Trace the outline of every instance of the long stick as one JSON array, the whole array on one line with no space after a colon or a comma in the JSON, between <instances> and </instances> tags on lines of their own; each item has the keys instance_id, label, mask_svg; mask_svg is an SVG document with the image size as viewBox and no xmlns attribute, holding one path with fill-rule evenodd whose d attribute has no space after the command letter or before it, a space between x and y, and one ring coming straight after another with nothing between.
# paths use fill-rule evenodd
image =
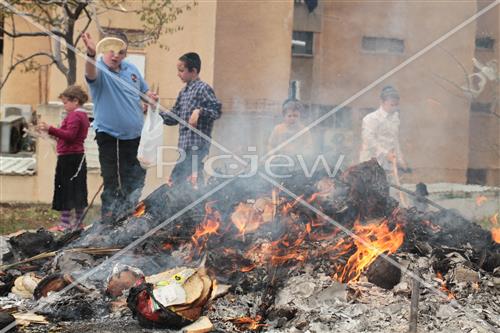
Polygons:
<instances>
[{"instance_id":1,"label":"long stick","mask_svg":"<svg viewBox=\"0 0 500 333\"><path fill-rule=\"evenodd\" d=\"M411 297L410 312L409 333L416 333L417 331L418 311L418 307L420 290L419 281L416 279L412 279L412 292Z\"/></svg>"},{"instance_id":2,"label":"long stick","mask_svg":"<svg viewBox=\"0 0 500 333\"><path fill-rule=\"evenodd\" d=\"M119 251L121 248L74 248L70 249L63 250L69 252L78 252L95 255L100 255L111 254ZM45 252L26 259L22 260L18 262L6 265L0 266L0 271L4 271L10 268L37 260L52 257L56 255L58 251L53 251L49 252Z\"/></svg>"},{"instance_id":3,"label":"long stick","mask_svg":"<svg viewBox=\"0 0 500 333\"><path fill-rule=\"evenodd\" d=\"M78 221L77 225L79 226L84 220L89 210L92 206L99 192L102 190L104 183L101 183L101 184L96 192L93 197L90 203L85 209L82 215Z\"/></svg>"},{"instance_id":4,"label":"long stick","mask_svg":"<svg viewBox=\"0 0 500 333\"><path fill-rule=\"evenodd\" d=\"M277 289L276 287L278 279L278 275L281 274L280 270L281 266L278 262L274 266L271 259L267 266L267 283L262 295L258 311L257 312L257 317L262 324L265 321L268 315L269 309L274 303ZM277 231L280 226L280 221L279 217L277 213L277 206L279 202L278 189L273 189L272 193L273 215L273 222L275 226L272 233L273 237L273 242L282 237L285 231L282 231L278 236ZM257 331L258 332L262 331L263 326L258 326Z\"/></svg>"},{"instance_id":5,"label":"long stick","mask_svg":"<svg viewBox=\"0 0 500 333\"><path fill-rule=\"evenodd\" d=\"M396 159L395 157L390 159L392 165L392 169L396 184L399 185L400 185L397 163ZM405 208L408 207L408 203L404 194L400 191L399 194L400 199L401 203Z\"/></svg>"}]
</instances>

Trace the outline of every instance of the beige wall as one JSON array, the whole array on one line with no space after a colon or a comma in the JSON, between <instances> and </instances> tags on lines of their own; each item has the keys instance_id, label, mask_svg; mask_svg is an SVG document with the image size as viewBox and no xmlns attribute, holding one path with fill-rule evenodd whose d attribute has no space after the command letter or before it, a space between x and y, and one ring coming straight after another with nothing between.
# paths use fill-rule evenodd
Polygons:
<instances>
[{"instance_id":1,"label":"beige wall","mask_svg":"<svg viewBox=\"0 0 500 333\"><path fill-rule=\"evenodd\" d=\"M476 10L476 4L472 2L450 5L446 3L374 2L340 2L330 1L323 4L321 33L316 33L314 64L308 58L294 58L295 73L302 73L305 82L312 82L312 89L302 89L312 102L333 105L339 104L352 96L474 14ZM353 109L378 107L380 89L387 84L392 84L401 91L401 140L408 162L416 170L413 179L430 182L441 181L464 182L468 163L469 103L466 99L454 96L459 92L450 92L453 88L446 80L459 83L463 80L463 71L443 49L448 50L471 71L474 48L475 23L464 28L436 47L349 104ZM403 54L376 54L362 50L361 43L363 36L396 38L404 40L405 50ZM353 128L359 130L359 118L353 117ZM357 155L357 143L352 155ZM356 137L359 145L359 131Z\"/></svg>"},{"instance_id":2,"label":"beige wall","mask_svg":"<svg viewBox=\"0 0 500 333\"><path fill-rule=\"evenodd\" d=\"M222 100L244 99L255 100L259 99L276 100L280 101L286 98L290 76L291 58L290 59L293 10L293 1L223 1L217 1L215 48L215 72L214 85L217 93ZM230 111L226 107L223 111Z\"/></svg>"},{"instance_id":3,"label":"beige wall","mask_svg":"<svg viewBox=\"0 0 500 333\"><path fill-rule=\"evenodd\" d=\"M8 103L19 104L29 104L33 107L39 103L41 98L40 88L46 78L39 72L33 72L21 73L22 66L18 66L16 70L10 75L8 83L0 90L0 104ZM15 64L17 55L22 55L26 56L38 52L50 52L50 44L47 38L43 37L30 37L28 43L19 39L15 42L14 52L12 53L13 40L9 38L5 35L4 42L4 51L2 71L5 76L11 64L11 57L13 53L13 61ZM26 31L35 32L39 30L35 27L30 25L23 19L15 18L16 29L20 31ZM41 64L49 64L48 57L40 56L34 59ZM6 28L9 28L8 21L5 21Z\"/></svg>"}]
</instances>

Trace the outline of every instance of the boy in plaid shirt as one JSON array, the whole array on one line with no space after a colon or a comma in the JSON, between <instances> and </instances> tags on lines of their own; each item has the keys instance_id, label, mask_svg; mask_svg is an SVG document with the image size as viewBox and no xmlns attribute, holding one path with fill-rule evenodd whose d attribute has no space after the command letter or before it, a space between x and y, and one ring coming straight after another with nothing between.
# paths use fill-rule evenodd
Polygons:
<instances>
[{"instance_id":1,"label":"boy in plaid shirt","mask_svg":"<svg viewBox=\"0 0 500 333\"><path fill-rule=\"evenodd\" d=\"M217 119L221 117L221 104L217 99L212 88L206 83L199 79L199 75L201 67L201 59L197 53L187 53L180 57L177 66L179 78L187 85L180 91L175 104L171 112L160 112L166 126L179 125L179 141L178 146L181 154L171 174L171 182L175 185L183 182L190 181L193 186L203 183L203 160L208 154L210 146L210 140L214 122ZM202 132L205 136L202 136L174 118L172 113L183 120L191 126ZM185 156L181 153L185 151Z\"/></svg>"}]
</instances>

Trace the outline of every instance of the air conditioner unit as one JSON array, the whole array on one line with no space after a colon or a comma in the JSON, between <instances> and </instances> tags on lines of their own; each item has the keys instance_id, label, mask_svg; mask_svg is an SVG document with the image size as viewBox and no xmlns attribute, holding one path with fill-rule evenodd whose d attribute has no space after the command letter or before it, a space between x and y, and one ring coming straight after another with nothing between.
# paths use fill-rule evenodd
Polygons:
<instances>
[{"instance_id":1,"label":"air conditioner unit","mask_svg":"<svg viewBox=\"0 0 500 333\"><path fill-rule=\"evenodd\" d=\"M3 118L5 118L9 116L23 116L27 123L31 123L32 121L33 114L31 105L23 104L2 104L0 107L0 111Z\"/></svg>"},{"instance_id":2,"label":"air conditioner unit","mask_svg":"<svg viewBox=\"0 0 500 333\"><path fill-rule=\"evenodd\" d=\"M16 153L20 151L22 147L22 143L23 129L25 123L25 119L21 116L17 115L11 115L4 118L0 119L0 153Z\"/></svg>"}]
</instances>

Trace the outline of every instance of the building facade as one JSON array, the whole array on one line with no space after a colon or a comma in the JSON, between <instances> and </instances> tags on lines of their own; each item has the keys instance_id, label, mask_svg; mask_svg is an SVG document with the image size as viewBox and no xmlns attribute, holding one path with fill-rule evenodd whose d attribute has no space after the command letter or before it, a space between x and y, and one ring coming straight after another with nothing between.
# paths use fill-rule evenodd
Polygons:
<instances>
[{"instance_id":1,"label":"building facade","mask_svg":"<svg viewBox=\"0 0 500 333\"><path fill-rule=\"evenodd\" d=\"M345 165L357 162L361 120L364 115L378 107L380 89L390 83L401 93L401 144L407 160L415 172L402 180L408 182L475 182L499 186L500 157L498 103L498 81L488 81L479 95L471 99L461 87L467 85L466 77L477 71L472 61L474 57L485 63L498 58L498 6L459 28L462 23L492 2L423 2L318 1L316 6L311 1L201 1L193 9L180 15L176 23L184 27L181 31L161 36L161 43L168 45L168 51L156 45L130 47L129 54L143 63L145 79L159 89L162 106L170 107L182 86L176 72L178 56L190 51L198 52L202 59L201 78L213 86L223 105L223 116L215 125L214 140L238 154L246 153L249 146L254 146L261 154L273 125L281 119L281 103L292 93L301 99L307 107L305 122L310 123L339 106L336 112L312 128L315 142L322 152L346 155ZM38 71L26 73L16 70L1 91L0 104L26 104L38 109L42 119L55 121L59 119L60 108L46 106L65 88L66 80L55 67L46 63ZM50 201L52 192L51 174L55 166L56 154L47 150L47 144L39 141L37 153L37 173L33 176L1 175L1 201ZM124 30L127 34L141 34L141 22L130 13L114 11L100 14L99 20L101 28ZM15 41L15 52L21 54L51 49L52 43L48 38L36 37ZM144 194L149 193L166 180L171 166L149 170ZM4 76L11 58L12 40L4 36L2 65ZM100 177L97 169L89 173L89 194L98 189ZM165 131L165 145L176 146L177 129L168 127ZM77 83L84 85L84 58L78 58ZM33 31L37 29L21 18L16 18L16 28ZM88 30L96 39L100 34L98 27L93 23ZM22 188L25 195L14 194L13 188ZM174 162L176 155L172 153L164 158ZM82 19L77 28L82 29L86 22ZM221 150L214 144L212 155ZM476 111L488 104L486 112ZM123 6L134 6L133 1Z\"/></svg>"}]
</instances>

